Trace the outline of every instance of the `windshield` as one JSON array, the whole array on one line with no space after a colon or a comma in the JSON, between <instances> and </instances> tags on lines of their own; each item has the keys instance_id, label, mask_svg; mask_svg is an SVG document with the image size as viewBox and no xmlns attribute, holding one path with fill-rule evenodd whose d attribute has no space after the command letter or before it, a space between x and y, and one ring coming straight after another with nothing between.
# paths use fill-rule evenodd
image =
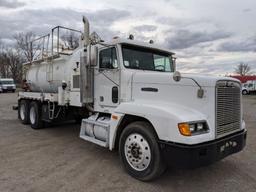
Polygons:
<instances>
[{"instance_id":1,"label":"windshield","mask_svg":"<svg viewBox=\"0 0 256 192\"><path fill-rule=\"evenodd\" d=\"M5 85L15 84L14 83L14 82L10 80L11 81L0 81L0 84Z\"/></svg>"},{"instance_id":2,"label":"windshield","mask_svg":"<svg viewBox=\"0 0 256 192\"><path fill-rule=\"evenodd\" d=\"M137 46L126 45L122 45L122 49L124 66L127 68L145 70L158 71L169 72L173 72L174 70L173 61L171 56L172 55L167 53L153 50L153 49L137 47Z\"/></svg>"}]
</instances>

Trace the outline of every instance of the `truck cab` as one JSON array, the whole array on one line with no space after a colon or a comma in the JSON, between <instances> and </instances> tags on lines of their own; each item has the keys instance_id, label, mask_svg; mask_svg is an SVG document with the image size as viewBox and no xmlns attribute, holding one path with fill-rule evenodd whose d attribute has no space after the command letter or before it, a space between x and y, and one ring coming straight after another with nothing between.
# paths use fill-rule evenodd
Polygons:
<instances>
[{"instance_id":1,"label":"truck cab","mask_svg":"<svg viewBox=\"0 0 256 192\"><path fill-rule=\"evenodd\" d=\"M252 93L254 93L256 90L256 81L254 80L251 80L247 81L248 82L242 84L242 94L245 95Z\"/></svg>"},{"instance_id":2,"label":"truck cab","mask_svg":"<svg viewBox=\"0 0 256 192\"><path fill-rule=\"evenodd\" d=\"M130 174L140 179L146 179L139 176L141 172L145 172L145 167L149 166L149 162L145 158L144 167L139 158L147 157L147 151L143 150L146 133L139 134L141 126L151 131L160 147L161 155L166 159L165 163L177 166L186 167L194 167L214 162L240 150L244 147L246 137L245 124L242 119L241 96L241 85L239 81L232 78L196 75L194 74L181 74L176 71L175 54L169 50L164 49L152 44L139 42L128 39L115 39L106 46L98 46L96 50L97 59L94 64L94 110L101 114L112 114L105 119L105 123L110 125L107 140L107 146L112 150L118 146L124 162L124 165ZM90 127L93 123L97 124L97 116L91 119L83 121L80 137L91 141ZM123 132L131 124L138 129L136 131L132 130L130 134L123 136ZM130 153L140 153L140 149L143 157L128 154ZM100 118L100 123L104 125L104 119ZM125 141L121 142L123 137L125 137ZM140 146L137 149L134 145Z\"/></svg>"}]
</instances>

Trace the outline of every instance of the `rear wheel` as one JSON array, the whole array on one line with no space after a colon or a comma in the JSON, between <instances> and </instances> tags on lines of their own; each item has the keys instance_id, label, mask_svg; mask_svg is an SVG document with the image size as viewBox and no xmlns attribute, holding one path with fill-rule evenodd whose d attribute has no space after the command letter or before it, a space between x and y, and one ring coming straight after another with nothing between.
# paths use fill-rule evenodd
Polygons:
<instances>
[{"instance_id":1,"label":"rear wheel","mask_svg":"<svg viewBox=\"0 0 256 192\"><path fill-rule=\"evenodd\" d=\"M243 90L242 93L243 95L247 95L248 94L247 90Z\"/></svg>"},{"instance_id":2,"label":"rear wheel","mask_svg":"<svg viewBox=\"0 0 256 192\"><path fill-rule=\"evenodd\" d=\"M157 141L157 137L154 133L153 128L149 123L145 122L135 122L128 125L124 130L121 135L119 143L119 152L122 163L126 171L132 176L138 179L143 181L147 181L152 180L158 177L163 173L165 169L165 165L163 161Z\"/></svg>"},{"instance_id":3,"label":"rear wheel","mask_svg":"<svg viewBox=\"0 0 256 192\"><path fill-rule=\"evenodd\" d=\"M18 117L24 125L25 124L29 124L29 101L27 100L21 100L20 102L19 100L18 111Z\"/></svg>"},{"instance_id":4,"label":"rear wheel","mask_svg":"<svg viewBox=\"0 0 256 192\"><path fill-rule=\"evenodd\" d=\"M31 126L31 128L36 129L44 128L43 127L43 123L41 113L41 107L40 103L36 102L31 102L29 110L29 118Z\"/></svg>"}]
</instances>

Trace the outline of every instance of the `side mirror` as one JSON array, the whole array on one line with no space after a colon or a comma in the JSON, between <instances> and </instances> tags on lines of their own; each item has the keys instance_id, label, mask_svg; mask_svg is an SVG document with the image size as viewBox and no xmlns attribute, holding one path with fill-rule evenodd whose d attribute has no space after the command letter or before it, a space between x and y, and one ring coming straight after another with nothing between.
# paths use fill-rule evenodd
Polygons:
<instances>
[{"instance_id":1,"label":"side mirror","mask_svg":"<svg viewBox=\"0 0 256 192\"><path fill-rule=\"evenodd\" d=\"M177 82L179 82L181 79L181 73L179 71L175 71L173 75L173 80Z\"/></svg>"},{"instance_id":2,"label":"side mirror","mask_svg":"<svg viewBox=\"0 0 256 192\"><path fill-rule=\"evenodd\" d=\"M173 67L173 71L176 71L176 60L177 58L173 56L170 58L172 59Z\"/></svg>"},{"instance_id":3,"label":"side mirror","mask_svg":"<svg viewBox=\"0 0 256 192\"><path fill-rule=\"evenodd\" d=\"M99 49L95 46L93 46L89 45L87 48L87 64L91 66L97 66L98 50Z\"/></svg>"}]
</instances>

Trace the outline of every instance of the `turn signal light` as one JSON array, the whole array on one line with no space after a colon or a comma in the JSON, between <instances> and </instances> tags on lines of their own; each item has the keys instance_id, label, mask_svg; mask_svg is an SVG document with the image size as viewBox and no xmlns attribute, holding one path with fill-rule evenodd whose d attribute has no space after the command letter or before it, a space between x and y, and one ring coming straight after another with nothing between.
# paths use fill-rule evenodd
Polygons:
<instances>
[{"instance_id":1,"label":"turn signal light","mask_svg":"<svg viewBox=\"0 0 256 192\"><path fill-rule=\"evenodd\" d=\"M191 136L192 135L190 129L190 125L187 123L179 123L178 126L180 133L185 136Z\"/></svg>"},{"instance_id":2,"label":"turn signal light","mask_svg":"<svg viewBox=\"0 0 256 192\"><path fill-rule=\"evenodd\" d=\"M118 116L114 115L112 115L112 119L114 120L118 120Z\"/></svg>"}]
</instances>

